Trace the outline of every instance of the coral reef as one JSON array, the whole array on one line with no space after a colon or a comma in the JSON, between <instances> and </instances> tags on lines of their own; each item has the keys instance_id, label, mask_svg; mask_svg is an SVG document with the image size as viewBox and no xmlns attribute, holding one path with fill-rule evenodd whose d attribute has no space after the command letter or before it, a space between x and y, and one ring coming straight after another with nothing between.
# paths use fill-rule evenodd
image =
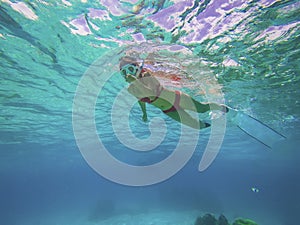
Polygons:
<instances>
[{"instance_id":1,"label":"coral reef","mask_svg":"<svg viewBox=\"0 0 300 225\"><path fill-rule=\"evenodd\" d=\"M218 221L213 215L209 214L205 214L202 218L201 216L196 219L195 225L229 225L229 224L225 216L224 215L220 215L218 219Z\"/></svg>"},{"instance_id":2,"label":"coral reef","mask_svg":"<svg viewBox=\"0 0 300 225\"><path fill-rule=\"evenodd\" d=\"M224 215L220 215L218 219L218 225L229 225L229 223L227 219Z\"/></svg>"},{"instance_id":3,"label":"coral reef","mask_svg":"<svg viewBox=\"0 0 300 225\"><path fill-rule=\"evenodd\" d=\"M237 219L237 221L236 219L232 225L258 225L258 224L251 220L247 219Z\"/></svg>"},{"instance_id":4,"label":"coral reef","mask_svg":"<svg viewBox=\"0 0 300 225\"><path fill-rule=\"evenodd\" d=\"M196 221L195 221L194 225L230 225L227 219L224 215L220 215L218 219L216 219L214 215L207 213L209 214L205 214L202 218L201 216L197 217ZM247 219L240 219L242 218L235 220L233 224L231 225L258 225L258 224L251 220Z\"/></svg>"}]
</instances>

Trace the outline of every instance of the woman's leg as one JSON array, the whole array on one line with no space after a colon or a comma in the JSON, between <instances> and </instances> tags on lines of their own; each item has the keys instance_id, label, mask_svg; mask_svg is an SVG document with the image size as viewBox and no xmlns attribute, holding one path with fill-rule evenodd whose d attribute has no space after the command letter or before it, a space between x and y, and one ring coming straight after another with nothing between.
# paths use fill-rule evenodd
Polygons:
<instances>
[{"instance_id":1,"label":"woman's leg","mask_svg":"<svg viewBox=\"0 0 300 225\"><path fill-rule=\"evenodd\" d=\"M181 108L185 110L189 110L197 112L202 113L212 110L218 110L226 112L228 111L228 108L224 105L213 103L202 103L194 99L190 96L184 93L181 93L180 98L180 104L179 102L180 108Z\"/></svg>"},{"instance_id":2,"label":"woman's leg","mask_svg":"<svg viewBox=\"0 0 300 225\"><path fill-rule=\"evenodd\" d=\"M193 128L196 129L201 129L206 128L210 126L210 124L201 121L194 118L189 114L185 111L180 109L180 110L170 112L166 113L164 113L173 119L183 124Z\"/></svg>"}]
</instances>

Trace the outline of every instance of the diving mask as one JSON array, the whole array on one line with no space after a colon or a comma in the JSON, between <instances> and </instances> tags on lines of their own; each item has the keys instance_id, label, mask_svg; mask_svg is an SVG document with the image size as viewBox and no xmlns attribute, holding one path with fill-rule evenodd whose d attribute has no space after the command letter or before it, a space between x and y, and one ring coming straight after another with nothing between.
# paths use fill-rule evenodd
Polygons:
<instances>
[{"instance_id":1,"label":"diving mask","mask_svg":"<svg viewBox=\"0 0 300 225\"><path fill-rule=\"evenodd\" d=\"M120 71L121 75L125 78L126 76L131 75L137 77L139 76L142 70L144 63L144 61L140 67L135 64L128 64L123 66Z\"/></svg>"},{"instance_id":2,"label":"diving mask","mask_svg":"<svg viewBox=\"0 0 300 225\"><path fill-rule=\"evenodd\" d=\"M128 64L124 66L123 66L121 70L121 72L120 70L122 76L125 77L128 75L131 75L136 77L140 74L141 70L142 69L137 66L132 64Z\"/></svg>"}]
</instances>

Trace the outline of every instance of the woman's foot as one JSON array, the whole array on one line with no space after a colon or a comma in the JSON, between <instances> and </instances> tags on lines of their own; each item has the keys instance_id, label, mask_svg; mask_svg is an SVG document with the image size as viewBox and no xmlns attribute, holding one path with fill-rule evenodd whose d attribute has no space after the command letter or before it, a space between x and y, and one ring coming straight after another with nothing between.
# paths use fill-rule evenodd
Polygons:
<instances>
[{"instance_id":1,"label":"woman's foot","mask_svg":"<svg viewBox=\"0 0 300 225\"><path fill-rule=\"evenodd\" d=\"M223 113L228 113L229 109L226 105L221 105L222 109L219 111L225 112Z\"/></svg>"},{"instance_id":2,"label":"woman's foot","mask_svg":"<svg viewBox=\"0 0 300 225\"><path fill-rule=\"evenodd\" d=\"M200 121L199 124L200 122L200 129L202 129L210 127L212 125L209 123Z\"/></svg>"},{"instance_id":3,"label":"woman's foot","mask_svg":"<svg viewBox=\"0 0 300 225\"><path fill-rule=\"evenodd\" d=\"M230 110L229 109L226 105L222 104L209 103L208 105L209 105L211 111L217 110L222 112L226 113Z\"/></svg>"}]
</instances>

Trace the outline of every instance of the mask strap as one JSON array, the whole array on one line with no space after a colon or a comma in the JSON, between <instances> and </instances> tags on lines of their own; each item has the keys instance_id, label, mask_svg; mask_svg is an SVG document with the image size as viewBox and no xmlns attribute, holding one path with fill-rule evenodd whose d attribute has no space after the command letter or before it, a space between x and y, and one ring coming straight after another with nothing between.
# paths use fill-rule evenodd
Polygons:
<instances>
[{"instance_id":1,"label":"mask strap","mask_svg":"<svg viewBox=\"0 0 300 225\"><path fill-rule=\"evenodd\" d=\"M137 72L136 77L140 77L139 76L143 68L144 64L144 60L143 58L142 64L139 68Z\"/></svg>"}]
</instances>

